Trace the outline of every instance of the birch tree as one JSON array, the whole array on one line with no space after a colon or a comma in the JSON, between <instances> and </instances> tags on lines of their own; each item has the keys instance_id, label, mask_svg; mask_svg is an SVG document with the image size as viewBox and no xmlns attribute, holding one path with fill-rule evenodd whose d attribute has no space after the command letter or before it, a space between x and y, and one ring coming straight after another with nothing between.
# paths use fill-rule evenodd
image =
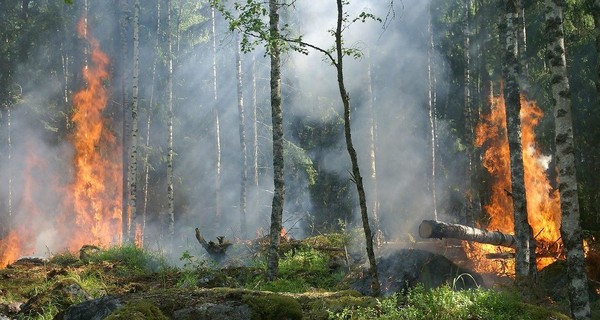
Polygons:
<instances>
[{"instance_id":1,"label":"birch tree","mask_svg":"<svg viewBox=\"0 0 600 320\"><path fill-rule=\"evenodd\" d=\"M563 2L555 0L545 0L546 25L545 30L548 37L547 48L547 58L549 62L551 76L552 102L554 108L556 157L558 172L558 183L562 215L561 224L561 238L565 247L567 264L568 287L571 317L575 319L590 319L591 315L590 310L588 287L583 248L583 243L578 196L578 190L575 163L575 148L574 143L571 104L571 95L567 73L563 23Z\"/></svg>"},{"instance_id":2,"label":"birch tree","mask_svg":"<svg viewBox=\"0 0 600 320\"><path fill-rule=\"evenodd\" d=\"M515 272L519 281L532 277L536 273L535 250L535 244L531 227L528 222L527 209L527 201L525 192L524 171L522 148L520 114L521 109L520 100L520 88L518 82L520 74L520 68L517 49L516 28L518 24L518 18L517 9L513 0L505 0L505 23L503 36L505 41L503 75L505 83L504 93L506 108L507 128L510 156L511 178L511 188L510 193L513 203L514 225L516 240Z\"/></svg>"},{"instance_id":3,"label":"birch tree","mask_svg":"<svg viewBox=\"0 0 600 320\"><path fill-rule=\"evenodd\" d=\"M246 134L245 117L245 110L243 94L243 83L242 60L241 44L237 32L236 34L236 62L237 84L238 106L238 117L239 124L238 128L241 151L240 153L241 157L240 161L241 169L240 198L240 227L242 238L245 238L247 233L247 193L248 171L248 162Z\"/></svg>"},{"instance_id":4,"label":"birch tree","mask_svg":"<svg viewBox=\"0 0 600 320\"><path fill-rule=\"evenodd\" d=\"M174 180L173 163L174 159L173 140L173 123L174 119L173 108L173 66L172 33L171 4L171 0L166 0L166 16L167 52L166 51L167 59L167 142L167 198L168 232L168 237L170 241L174 241L175 227L174 200Z\"/></svg>"},{"instance_id":5,"label":"birch tree","mask_svg":"<svg viewBox=\"0 0 600 320\"><path fill-rule=\"evenodd\" d=\"M128 164L129 166L127 180L129 200L129 217L130 215L129 241L135 241L137 223L137 156L138 134L138 105L139 83L139 23L140 5L139 0L134 0L133 41L133 63L132 86L131 121L130 137L128 155Z\"/></svg>"}]
</instances>

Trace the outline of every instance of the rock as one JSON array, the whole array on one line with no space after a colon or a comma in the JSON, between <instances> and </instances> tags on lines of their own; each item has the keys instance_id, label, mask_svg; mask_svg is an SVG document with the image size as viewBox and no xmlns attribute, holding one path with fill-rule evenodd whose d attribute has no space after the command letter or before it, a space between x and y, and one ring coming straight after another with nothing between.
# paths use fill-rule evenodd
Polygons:
<instances>
[{"instance_id":1,"label":"rock","mask_svg":"<svg viewBox=\"0 0 600 320\"><path fill-rule=\"evenodd\" d=\"M17 313L21 311L22 307L24 304L20 302L13 302L7 305L7 311L9 314L12 313Z\"/></svg>"},{"instance_id":2,"label":"rock","mask_svg":"<svg viewBox=\"0 0 600 320\"><path fill-rule=\"evenodd\" d=\"M101 250L102 249L97 246L93 245L83 245L80 249L79 251L80 255L80 260L85 263L89 262L90 255L91 256L100 252Z\"/></svg>"},{"instance_id":3,"label":"rock","mask_svg":"<svg viewBox=\"0 0 600 320\"><path fill-rule=\"evenodd\" d=\"M413 249L400 249L384 255L378 259L378 274L381 285L382 294L389 295L398 292L403 292L419 284L426 288L434 288L447 284L456 289L464 289L473 288L483 285L483 280L481 276L475 272L458 266L442 255L423 250ZM357 278L350 281L350 287L364 294L370 294L370 278L368 275L368 270L363 270Z\"/></svg>"},{"instance_id":4,"label":"rock","mask_svg":"<svg viewBox=\"0 0 600 320\"><path fill-rule=\"evenodd\" d=\"M206 320L220 320L237 319L242 320L247 319L251 319L251 310L248 305L234 301L230 301L218 304L212 303L204 303L193 307L185 308L175 311L172 317L175 320L187 320L191 319Z\"/></svg>"},{"instance_id":5,"label":"rock","mask_svg":"<svg viewBox=\"0 0 600 320\"><path fill-rule=\"evenodd\" d=\"M11 264L14 266L42 266L48 264L49 260L49 259L42 257L21 257L16 261Z\"/></svg>"},{"instance_id":6,"label":"rock","mask_svg":"<svg viewBox=\"0 0 600 320\"><path fill-rule=\"evenodd\" d=\"M48 289L39 293L31 298L23 305L21 311L18 313L30 316L40 315L44 313L44 309L51 305L56 307L60 310L72 305L92 298L77 282L71 279L65 279L58 282Z\"/></svg>"},{"instance_id":7,"label":"rock","mask_svg":"<svg viewBox=\"0 0 600 320\"><path fill-rule=\"evenodd\" d=\"M123 307L123 305L119 299L111 296L104 296L97 299L91 300L75 305L69 307L55 316L53 320L100 320L105 318L115 311Z\"/></svg>"}]
</instances>

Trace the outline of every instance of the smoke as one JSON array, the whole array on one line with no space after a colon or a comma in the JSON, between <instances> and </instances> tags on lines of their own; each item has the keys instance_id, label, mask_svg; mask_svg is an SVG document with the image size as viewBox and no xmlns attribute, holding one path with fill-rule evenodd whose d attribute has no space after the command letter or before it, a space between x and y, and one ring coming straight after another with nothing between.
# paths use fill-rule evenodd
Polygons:
<instances>
[{"instance_id":1,"label":"smoke","mask_svg":"<svg viewBox=\"0 0 600 320\"><path fill-rule=\"evenodd\" d=\"M395 17L384 25L373 21L352 23L344 32L345 45L360 49L364 56L359 59L345 58L344 74L352 105L352 133L370 203L375 190L370 181L370 142L371 118L369 83L373 86L373 112L376 124L377 191L381 224L391 240L413 231L419 220L433 217L430 183L431 153L428 111L428 1L406 0L394 3ZM212 47L209 37L210 23L208 10L195 2L174 1L174 12L181 22L173 46L175 55L174 72L175 209L177 233L176 253L189 249L197 252L193 229L199 227L207 239L223 234L229 239L240 237L240 200L241 164L236 82L235 41L218 12L216 44L217 97L214 101ZM62 193L73 177L72 159L74 152L68 138L69 105L64 106L60 58L56 62L55 75L43 75L33 82L32 70L49 63L48 52L42 49L29 56L17 73L16 82L23 86L22 100L13 106L10 165L0 167L0 192L6 196L9 191L5 181L12 177L12 225L23 225L35 220L30 240L35 248L21 254L43 254L64 249L68 234L61 234L52 226L63 205ZM286 138L289 144L286 154L286 168L286 203L284 221L292 236L301 237L308 231L316 194L309 190L311 177L302 161L311 160L322 176L338 179L346 189L336 191L340 196L332 201L330 211L349 210L341 215L354 220L358 213L354 185L347 188L351 170L339 119L343 112L334 68L321 53L312 50L308 56L288 51L284 56L284 111ZM140 155L147 155L150 166L148 205L142 209L144 176L142 160L138 169L138 209L146 212L146 245L164 248L167 218L166 156L167 144L164 45L162 35L157 49L152 35L156 27L153 4L142 7L140 50ZM256 52L243 55L244 100L249 164L253 160L251 144L253 95L257 96L259 182L248 184L248 238L268 231L273 184L272 175L269 87L269 61L258 47ZM121 141L121 113L129 104L121 105L121 81L128 81L131 67L120 48L119 34L122 20L116 7L102 1L90 3L90 29L111 59L110 105L105 115L111 119L111 128ZM297 1L287 19L305 41L327 50L333 46L333 38L327 30L335 27L336 11L334 2ZM327 132L329 143L326 148L301 151L302 141L294 124L308 122L322 125L333 123L339 131ZM52 34L48 42L65 43L65 56L79 57L69 65L70 77L81 78L83 46L73 34L75 21L67 25L73 29ZM32 153L45 164L34 173L34 202L40 212L34 215L24 204L26 179L25 164ZM347 11L352 18L364 10L384 19L390 7L379 1L352 1ZM218 111L221 160L220 188L217 192L215 107ZM449 136L450 126L440 122L438 136ZM439 192L438 203L443 207L450 195ZM148 114L151 120L148 149L145 145ZM68 8L76 18L81 13L81 7ZM450 143L439 146L451 153L454 146ZM8 154L7 144L2 143L2 154ZM9 207L5 202L2 207L5 217ZM450 166L446 175L454 175ZM434 64L440 58L433 54ZM70 88L69 99L76 88ZM257 89L253 92L253 79Z\"/></svg>"},{"instance_id":2,"label":"smoke","mask_svg":"<svg viewBox=\"0 0 600 320\"><path fill-rule=\"evenodd\" d=\"M345 46L359 49L364 55L357 60L347 56L344 61L344 77L351 100L352 114L352 133L367 191L369 207L376 190L370 181L371 169L370 147L371 111L375 117L376 133L376 187L380 205L379 212L381 223L389 239L396 239L408 233L416 234L416 226L420 220L434 218L431 185L431 130L428 117L428 53L429 39L428 26L429 18L429 1L403 1L400 6L397 2L392 13L379 1L353 1L346 9L351 20L362 12L367 12L383 19L395 13L395 19L382 23L371 21L365 23L353 22L343 32ZM338 89L335 69L321 53L312 51L308 56L296 54L291 56L292 72L298 86L294 90L330 101L336 113L341 116L343 111ZM328 31L335 29L336 9L334 1L317 5L301 1L296 8L301 17L300 22L304 41L328 50L334 45L334 39ZM323 156L324 169L350 179L350 162L345 149L336 149ZM317 118L320 110L303 107L307 105L306 101L296 101L287 116ZM452 210L446 204L450 197L438 172L438 201L442 213ZM449 126L440 120L438 127L438 136L451 136ZM453 152L454 147L450 137L450 144L440 144L444 152ZM465 162L459 158L447 166L450 171ZM373 112L370 107L369 84L373 87ZM438 55L434 52L431 57L433 63L440 65ZM360 210L355 206L352 210L356 215ZM344 143L341 135L339 143ZM370 68L371 78L367 77Z\"/></svg>"}]
</instances>

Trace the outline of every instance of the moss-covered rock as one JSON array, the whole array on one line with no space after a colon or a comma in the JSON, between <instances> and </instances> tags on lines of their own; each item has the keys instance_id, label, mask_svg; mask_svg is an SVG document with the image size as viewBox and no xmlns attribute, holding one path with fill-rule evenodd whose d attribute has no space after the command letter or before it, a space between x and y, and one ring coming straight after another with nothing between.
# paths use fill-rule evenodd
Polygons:
<instances>
[{"instance_id":1,"label":"moss-covered rock","mask_svg":"<svg viewBox=\"0 0 600 320\"><path fill-rule=\"evenodd\" d=\"M118 319L127 320L165 320L170 319L164 315L158 307L147 301L141 300L139 301L131 301L121 308L117 310L107 317L106 320L120 320Z\"/></svg>"},{"instance_id":2,"label":"moss-covered rock","mask_svg":"<svg viewBox=\"0 0 600 320\"><path fill-rule=\"evenodd\" d=\"M288 296L273 294L259 295L251 294L247 294L241 299L252 309L252 320L267 320L288 319L292 320L296 319L301 320L303 315L301 306L297 300Z\"/></svg>"}]
</instances>

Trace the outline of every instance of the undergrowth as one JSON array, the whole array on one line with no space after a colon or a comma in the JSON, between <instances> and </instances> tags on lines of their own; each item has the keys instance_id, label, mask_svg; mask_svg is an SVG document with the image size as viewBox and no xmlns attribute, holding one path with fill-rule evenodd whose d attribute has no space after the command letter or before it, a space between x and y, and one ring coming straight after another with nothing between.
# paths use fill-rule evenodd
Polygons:
<instances>
[{"instance_id":1,"label":"undergrowth","mask_svg":"<svg viewBox=\"0 0 600 320\"><path fill-rule=\"evenodd\" d=\"M537 306L522 303L519 296L515 293L482 289L476 289L456 291L447 286L443 286L432 290L426 290L421 285L409 290L406 295L395 294L392 296L381 299L376 307L358 308L349 307L339 312L329 314L329 319L335 320L358 319L387 319L410 320L458 320L462 319L469 320L517 320L570 319L562 314L552 312Z\"/></svg>"}]
</instances>

